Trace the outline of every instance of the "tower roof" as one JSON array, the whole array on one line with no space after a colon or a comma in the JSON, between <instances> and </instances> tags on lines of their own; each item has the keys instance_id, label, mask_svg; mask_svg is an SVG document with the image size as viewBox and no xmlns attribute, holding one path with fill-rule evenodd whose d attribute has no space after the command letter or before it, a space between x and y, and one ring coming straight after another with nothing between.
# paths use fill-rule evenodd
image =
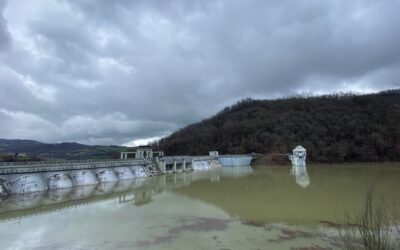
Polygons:
<instances>
[{"instance_id":1,"label":"tower roof","mask_svg":"<svg viewBox=\"0 0 400 250\"><path fill-rule=\"evenodd\" d=\"M300 151L305 151L307 150L303 147L299 145L300 146L298 146L293 150Z\"/></svg>"}]
</instances>

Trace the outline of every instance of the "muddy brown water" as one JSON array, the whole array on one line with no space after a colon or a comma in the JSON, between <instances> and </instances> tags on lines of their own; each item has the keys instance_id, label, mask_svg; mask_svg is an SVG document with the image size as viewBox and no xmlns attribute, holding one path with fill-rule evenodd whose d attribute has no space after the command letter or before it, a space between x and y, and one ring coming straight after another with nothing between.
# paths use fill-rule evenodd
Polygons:
<instances>
[{"instance_id":1,"label":"muddy brown water","mask_svg":"<svg viewBox=\"0 0 400 250\"><path fill-rule=\"evenodd\" d=\"M0 249L341 249L341 244L336 227L342 222L343 214L361 209L368 189L373 186L375 197L400 207L400 164L396 163L372 164L308 165L306 172L288 167L265 166L228 168L212 171L173 174L124 182L31 194L10 196L0 202Z\"/></svg>"}]
</instances>

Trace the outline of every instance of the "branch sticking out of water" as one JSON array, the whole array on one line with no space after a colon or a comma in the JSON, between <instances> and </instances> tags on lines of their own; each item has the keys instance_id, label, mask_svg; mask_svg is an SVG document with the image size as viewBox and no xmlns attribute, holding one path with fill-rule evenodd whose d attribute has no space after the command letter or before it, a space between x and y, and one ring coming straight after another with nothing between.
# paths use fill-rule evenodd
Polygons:
<instances>
[{"instance_id":1,"label":"branch sticking out of water","mask_svg":"<svg viewBox=\"0 0 400 250\"><path fill-rule=\"evenodd\" d=\"M371 188L367 193L364 206L362 211L356 211L352 216L350 213L346 213L344 217L344 225L339 230L339 234L345 248L349 250L362 249L373 250L400 249L400 217L399 212L393 205L391 210L384 200L376 201L374 199L373 189Z\"/></svg>"}]
</instances>

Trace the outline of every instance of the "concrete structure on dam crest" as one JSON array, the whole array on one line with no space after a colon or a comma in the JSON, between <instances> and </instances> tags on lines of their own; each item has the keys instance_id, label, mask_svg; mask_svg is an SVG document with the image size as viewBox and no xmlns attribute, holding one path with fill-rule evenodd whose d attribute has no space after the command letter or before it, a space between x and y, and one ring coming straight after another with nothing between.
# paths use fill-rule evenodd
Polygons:
<instances>
[{"instance_id":1,"label":"concrete structure on dam crest","mask_svg":"<svg viewBox=\"0 0 400 250\"><path fill-rule=\"evenodd\" d=\"M226 166L233 166L250 165L252 157L248 155L237 155L223 156L219 155L217 151L211 151L209 155L205 156L172 156L164 157L163 152L155 152L149 147L138 147L135 152L121 152L121 156L119 160L98 160L76 161L49 161L27 162L13 162L0 164L0 197L8 194L17 193L30 193L39 192L47 190L57 190L80 186L93 186L102 185L106 187L114 184L106 184L121 182L141 178L150 177L154 175L197 170L206 170Z\"/></svg>"}]
</instances>

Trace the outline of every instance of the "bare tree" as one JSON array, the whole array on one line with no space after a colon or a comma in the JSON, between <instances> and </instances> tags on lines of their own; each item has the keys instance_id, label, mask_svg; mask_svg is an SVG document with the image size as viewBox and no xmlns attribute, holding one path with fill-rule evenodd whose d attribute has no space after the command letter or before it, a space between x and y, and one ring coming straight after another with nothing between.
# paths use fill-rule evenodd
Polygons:
<instances>
[{"instance_id":1,"label":"bare tree","mask_svg":"<svg viewBox=\"0 0 400 250\"><path fill-rule=\"evenodd\" d=\"M351 250L357 249L378 250L384 250L399 249L400 231L398 210L394 208L389 210L387 204L383 200L375 201L373 194L373 189L370 189L367 193L363 210L356 212L351 216L349 213L345 214L345 224L339 229L339 233L345 248Z\"/></svg>"}]
</instances>

